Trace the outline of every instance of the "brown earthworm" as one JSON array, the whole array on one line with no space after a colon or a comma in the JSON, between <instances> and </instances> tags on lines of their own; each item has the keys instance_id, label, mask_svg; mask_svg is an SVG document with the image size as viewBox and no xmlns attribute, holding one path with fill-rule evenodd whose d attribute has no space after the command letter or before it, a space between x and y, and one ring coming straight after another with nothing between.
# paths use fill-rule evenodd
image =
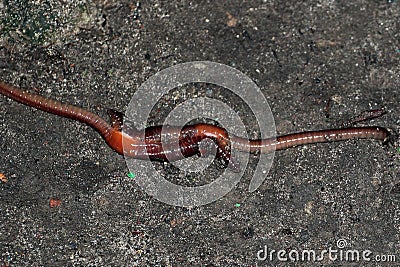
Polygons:
<instances>
[{"instance_id":1,"label":"brown earthworm","mask_svg":"<svg viewBox=\"0 0 400 267\"><path fill-rule=\"evenodd\" d=\"M54 114L82 122L97 130L109 146L117 152L129 157L162 161L173 161L196 155L203 155L209 152L200 143L204 140L213 140L217 148L216 158L220 159L226 166L230 166L233 170L237 170L238 166L233 160L231 154L231 148L251 153L266 153L306 144L346 140L355 138L374 139L385 141L389 138L389 131L381 127L359 127L325 130L295 133L266 139L248 139L235 136L230 136L224 128L209 124L201 123L192 125L178 126L154 126L146 128L144 136L138 129L123 130L123 114L113 110L109 110L111 123L107 123L103 118L84 109L25 91L0 81L0 93L11 99L29 106ZM179 145L174 146L176 139Z\"/></svg>"}]
</instances>

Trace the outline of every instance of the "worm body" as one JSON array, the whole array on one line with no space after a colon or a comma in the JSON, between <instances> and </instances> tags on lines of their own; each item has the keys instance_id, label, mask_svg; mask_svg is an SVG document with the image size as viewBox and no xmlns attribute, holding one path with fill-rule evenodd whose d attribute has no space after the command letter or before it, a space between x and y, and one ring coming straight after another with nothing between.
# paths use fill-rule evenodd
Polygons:
<instances>
[{"instance_id":1,"label":"worm body","mask_svg":"<svg viewBox=\"0 0 400 267\"><path fill-rule=\"evenodd\" d=\"M329 142L352 139L373 139L380 140L384 142L386 141L390 134L386 128L375 126L377 127L356 127L324 130L303 132L290 134L276 137L276 138L249 140L243 138L232 136L232 146L241 151L245 151L251 153L267 153L276 150L281 150L301 145L317 143Z\"/></svg>"},{"instance_id":2,"label":"worm body","mask_svg":"<svg viewBox=\"0 0 400 267\"><path fill-rule=\"evenodd\" d=\"M57 115L79 121L92 127L99 133L110 147L120 154L139 159L146 159L162 161L174 161L193 156L210 154L212 149L216 147L216 158L234 170L238 170L238 164L233 161L231 154L231 148L251 153L266 153L306 144L346 140L355 138L374 139L386 141L389 136L388 130L381 127L357 127L296 133L265 139L248 139L235 136L230 136L224 128L208 124L200 124L181 126L153 126L141 131L134 128L124 129L123 120L123 114L113 110L109 110L111 123L106 122L103 118L84 109L35 94L27 92L8 84L0 82L0 93L11 99L29 106ZM212 141L213 145L208 142Z\"/></svg>"}]
</instances>

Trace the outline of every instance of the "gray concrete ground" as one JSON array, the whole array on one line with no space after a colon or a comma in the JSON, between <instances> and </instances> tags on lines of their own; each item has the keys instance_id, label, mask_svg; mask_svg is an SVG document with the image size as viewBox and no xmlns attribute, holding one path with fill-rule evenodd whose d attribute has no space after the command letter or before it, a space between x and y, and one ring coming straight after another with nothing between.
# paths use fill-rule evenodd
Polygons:
<instances>
[{"instance_id":1,"label":"gray concrete ground","mask_svg":"<svg viewBox=\"0 0 400 267\"><path fill-rule=\"evenodd\" d=\"M354 140L338 143L309 145L278 152L265 182L253 193L247 191L256 160L251 160L245 175L234 189L224 197L208 205L189 209L167 205L149 196L129 176L124 159L109 148L94 130L80 123L32 109L0 96L0 171L8 180L0 183L0 266L342 266L392 266L400 263L400 175L400 144L396 138L387 146L368 140ZM365 110L384 108L388 114L359 125L376 125L388 127L395 133L400 130L400 2L395 1L128 1L4 1L0 2L0 79L43 95L86 108L106 118L107 107L124 111L136 89L154 73L179 63L200 60L208 60L232 66L249 76L261 89L272 109L278 134L334 127ZM155 163L161 173L182 184L208 183L220 169L211 169L207 177L196 175L193 182L172 166ZM174 95L165 97L151 117L151 123L162 123L165 113L192 95L177 91ZM251 122L251 114L225 91L215 96L234 106L249 125L251 132L257 130ZM301 253L315 251L318 255L331 248L331 255L325 254L318 260L302 260ZM209 88L205 84L188 86L185 90L201 96ZM349 261L344 256L360 252L360 260ZM283 258L296 256L297 251L301 259L287 263ZM51 199L61 199L61 206L50 207ZM282 249L286 254L271 253Z\"/></svg>"}]
</instances>

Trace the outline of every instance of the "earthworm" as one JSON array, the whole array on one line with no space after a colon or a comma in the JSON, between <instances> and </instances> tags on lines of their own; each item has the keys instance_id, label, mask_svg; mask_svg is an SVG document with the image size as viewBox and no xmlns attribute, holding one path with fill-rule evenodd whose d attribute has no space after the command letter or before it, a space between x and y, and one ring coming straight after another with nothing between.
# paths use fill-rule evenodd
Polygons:
<instances>
[{"instance_id":1,"label":"earthworm","mask_svg":"<svg viewBox=\"0 0 400 267\"><path fill-rule=\"evenodd\" d=\"M233 147L241 151L245 151L251 153L267 153L276 150L281 150L301 145L317 143L329 142L345 140L357 138L360 139L377 139L386 142L390 134L386 128L375 126L371 127L357 127L333 129L313 131L309 131L285 135L274 138L265 139L247 140L236 136L231 137Z\"/></svg>"},{"instance_id":2,"label":"earthworm","mask_svg":"<svg viewBox=\"0 0 400 267\"><path fill-rule=\"evenodd\" d=\"M95 129L112 149L125 156L140 159L146 159L171 162L196 155L206 155L210 153L210 145L206 142L213 141L217 149L216 158L222 161L225 166L229 166L236 172L239 167L231 155L231 148L251 153L267 153L276 150L281 150L300 145L345 140L356 138L361 139L377 139L385 142L390 134L388 130L382 127L355 127L295 133L266 139L248 139L231 135L222 127L204 123L182 126L165 126L161 125L148 127L143 131L133 128L125 129L123 122L123 114L114 110L108 110L111 123L106 122L103 118L82 108L64 103L22 90L0 81L0 93L11 99L21 103L49 113L79 121L88 125Z\"/></svg>"}]
</instances>

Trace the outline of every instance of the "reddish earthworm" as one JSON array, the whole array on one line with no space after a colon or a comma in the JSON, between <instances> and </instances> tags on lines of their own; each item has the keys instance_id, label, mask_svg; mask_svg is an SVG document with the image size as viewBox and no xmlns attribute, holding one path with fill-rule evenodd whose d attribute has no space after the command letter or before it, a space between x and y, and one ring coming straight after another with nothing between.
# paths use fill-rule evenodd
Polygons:
<instances>
[{"instance_id":1,"label":"reddish earthworm","mask_svg":"<svg viewBox=\"0 0 400 267\"><path fill-rule=\"evenodd\" d=\"M389 131L381 127L358 127L294 133L274 138L250 140L235 136L230 136L224 128L204 123L182 126L153 126L145 129L145 136L137 129L123 130L123 114L113 110L109 110L111 125L102 118L84 109L24 91L6 83L0 82L0 93L11 99L29 106L57 115L79 121L90 126L99 132L109 146L117 152L129 157L162 161L173 161L196 155L203 155L208 153L208 148L200 145L202 141L211 139L217 146L216 158L222 160L225 166L229 165L233 170L237 170L238 166L231 157L231 148L251 153L266 153L276 150L280 150L300 145L315 143L345 140L355 138L374 139L385 141L389 138ZM179 146L174 145L177 141Z\"/></svg>"},{"instance_id":2,"label":"reddish earthworm","mask_svg":"<svg viewBox=\"0 0 400 267\"><path fill-rule=\"evenodd\" d=\"M253 153L267 153L276 150L281 150L301 145L317 143L329 142L345 140L357 138L360 139L377 139L386 142L390 134L386 128L376 126L372 127L356 127L335 129L312 131L303 132L290 134L267 139L249 140L238 137L232 136L232 146L238 150Z\"/></svg>"}]
</instances>

